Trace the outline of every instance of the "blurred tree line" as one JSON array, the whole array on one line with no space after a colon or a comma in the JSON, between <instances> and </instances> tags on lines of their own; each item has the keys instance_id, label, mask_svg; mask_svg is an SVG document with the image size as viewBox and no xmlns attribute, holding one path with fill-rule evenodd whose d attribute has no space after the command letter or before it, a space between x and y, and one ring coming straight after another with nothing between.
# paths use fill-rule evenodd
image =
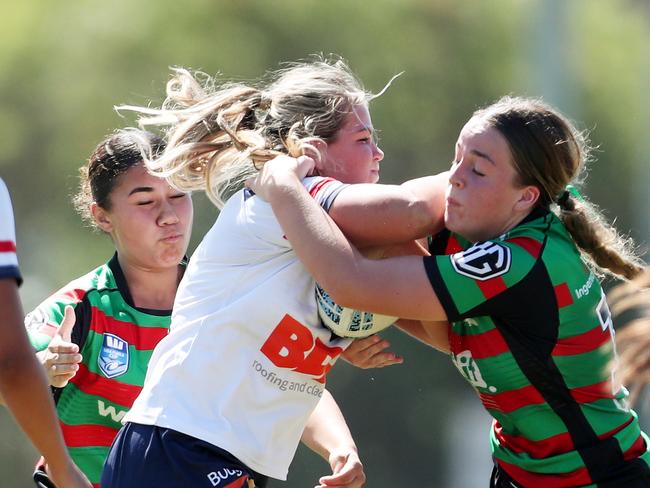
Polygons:
<instances>
[{"instance_id":1,"label":"blurred tree line","mask_svg":"<svg viewBox=\"0 0 650 488\"><path fill-rule=\"evenodd\" d=\"M115 128L135 124L133 119L117 116L113 105L161 103L170 66L180 66L239 80L254 79L283 62L306 58L311 53L335 53L347 59L369 90L378 92L395 73L405 72L371 108L384 156L382 181L395 182L441 171L449 165L458 131L474 110L506 94L542 97L587 129L597 150L584 191L643 246L649 242L650 226L647 199L650 145L650 3L646 0L508 0L476 1L429 0L321 1L311 0L218 0L60 1L47 3L30 0L4 5L0 40L0 174L11 190L16 215L19 255L25 280L21 292L27 311L63 284L107 260L112 250L109 240L84 228L69 201L77 186L77 170L100 139ZM344 364L335 368L329 383L355 434L366 468L369 488L402 486L467 488L486 485L490 467L487 441L489 421L473 394L444 356L389 330L392 349L406 357L405 365L374 371L358 371ZM0 486L27 487L35 453L4 411L0 412ZM318 476L329 471L325 463L301 447L286 484L275 483L271 486L313 487ZM191 251L218 214L203 195L195 195L196 217Z\"/></svg>"}]
</instances>

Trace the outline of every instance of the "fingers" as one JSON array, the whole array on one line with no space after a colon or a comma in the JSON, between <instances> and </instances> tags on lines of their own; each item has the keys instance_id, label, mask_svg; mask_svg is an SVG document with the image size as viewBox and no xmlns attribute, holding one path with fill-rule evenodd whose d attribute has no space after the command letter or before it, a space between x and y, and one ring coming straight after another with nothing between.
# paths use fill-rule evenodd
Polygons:
<instances>
[{"instance_id":1,"label":"fingers","mask_svg":"<svg viewBox=\"0 0 650 488\"><path fill-rule=\"evenodd\" d=\"M79 368L78 364L53 364L47 371L49 380L51 385L55 387L61 388L67 385L67 384L76 374Z\"/></svg>"},{"instance_id":2,"label":"fingers","mask_svg":"<svg viewBox=\"0 0 650 488\"><path fill-rule=\"evenodd\" d=\"M361 488L365 483L366 479L362 464L361 463L358 458L349 457L343 465L335 470L333 474L321 477L316 488L338 487L341 488Z\"/></svg>"},{"instance_id":3,"label":"fingers","mask_svg":"<svg viewBox=\"0 0 650 488\"><path fill-rule=\"evenodd\" d=\"M79 364L83 359L81 354L75 353L59 353L48 350L43 362L50 384L56 387L62 388L76 375L79 369Z\"/></svg>"},{"instance_id":4,"label":"fingers","mask_svg":"<svg viewBox=\"0 0 650 488\"><path fill-rule=\"evenodd\" d=\"M303 155L297 158L297 169L296 173L299 178L303 178L313 173L315 169L315 159L305 155Z\"/></svg>"},{"instance_id":5,"label":"fingers","mask_svg":"<svg viewBox=\"0 0 650 488\"><path fill-rule=\"evenodd\" d=\"M343 356L345 360L362 369L379 368L396 364L402 364L403 358L391 352L385 350L391 346L389 342L376 335L373 335L366 338L356 340L344 351Z\"/></svg>"},{"instance_id":6,"label":"fingers","mask_svg":"<svg viewBox=\"0 0 650 488\"><path fill-rule=\"evenodd\" d=\"M48 368L57 365L61 365L72 364L76 365L82 361L82 355L78 353L53 353L51 352L46 358L44 365Z\"/></svg>"}]
</instances>

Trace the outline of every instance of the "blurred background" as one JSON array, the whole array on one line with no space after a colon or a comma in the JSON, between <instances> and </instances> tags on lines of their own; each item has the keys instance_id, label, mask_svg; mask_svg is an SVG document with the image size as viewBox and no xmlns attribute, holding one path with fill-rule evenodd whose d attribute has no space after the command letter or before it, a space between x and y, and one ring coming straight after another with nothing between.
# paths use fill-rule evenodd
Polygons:
<instances>
[{"instance_id":1,"label":"blurred background","mask_svg":"<svg viewBox=\"0 0 650 488\"><path fill-rule=\"evenodd\" d=\"M394 183L444 170L451 160L458 132L473 111L507 93L545 98L586 130L597 149L584 192L643 247L650 243L650 213L647 196L650 180L650 4L649 0L491 0L487 1L425 0L322 1L312 0L190 0L34 1L5 3L0 38L0 175L9 186L15 210L20 264L25 280L20 292L27 312L59 287L110 258L113 249L109 239L85 229L69 201L77 186L77 170L100 139L115 128L134 124L134 120L116 115L114 104L160 104L171 66L181 66L241 80L254 79L281 62L302 59L313 53L335 53L345 58L370 91L379 91L395 73L405 72L370 109L386 155L382 166L382 182ZM488 443L489 419L473 392L446 357L391 330L385 334L395 351L405 357L405 364L375 371L360 371L340 362L330 375L328 385L340 403L355 436L366 470L368 487L426 487L469 488L486 486L491 467ZM0 408L0 487L28 487L36 453L5 410ZM301 446L286 483L272 482L271 487L309 487L330 470L325 462ZM218 213L202 194L194 195L196 217L191 252Z\"/></svg>"}]
</instances>

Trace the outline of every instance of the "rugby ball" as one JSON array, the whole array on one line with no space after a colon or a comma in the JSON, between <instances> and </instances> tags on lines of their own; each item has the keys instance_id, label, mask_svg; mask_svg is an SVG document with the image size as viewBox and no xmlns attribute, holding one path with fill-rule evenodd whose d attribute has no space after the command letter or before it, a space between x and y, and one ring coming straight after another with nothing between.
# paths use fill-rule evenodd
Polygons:
<instances>
[{"instance_id":1,"label":"rugby ball","mask_svg":"<svg viewBox=\"0 0 650 488\"><path fill-rule=\"evenodd\" d=\"M366 337L383 330L396 322L397 318L374 313L361 311L348 308L337 305L326 292L317 283L316 288L316 297L319 316L323 324L335 334L341 337L354 338L361 338Z\"/></svg>"}]
</instances>

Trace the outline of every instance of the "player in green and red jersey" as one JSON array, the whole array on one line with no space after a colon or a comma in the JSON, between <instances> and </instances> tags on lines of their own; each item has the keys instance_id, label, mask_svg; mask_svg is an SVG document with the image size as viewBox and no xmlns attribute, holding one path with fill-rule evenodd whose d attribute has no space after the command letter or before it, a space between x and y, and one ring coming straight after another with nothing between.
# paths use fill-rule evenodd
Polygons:
<instances>
[{"instance_id":1,"label":"player in green and red jersey","mask_svg":"<svg viewBox=\"0 0 650 488\"><path fill-rule=\"evenodd\" d=\"M586 158L586 143L574 126L555 110L536 100L508 97L474 114L458 136L445 207L445 231L430 241L431 256L389 258L378 262L364 258L309 199L299 180L314 167L310 159L279 158L267 164L251 185L258 195L269 200L294 250L319 282L338 304L414 320L401 326L435 346L450 352L453 362L476 391L494 420L490 441L495 463L491 487L650 487L650 446L626 400L627 391L621 387L610 367L615 357L612 319L597 276L602 270L629 279L644 269L629 247L585 200L564 188L578 176Z\"/></svg>"},{"instance_id":2,"label":"player in green and red jersey","mask_svg":"<svg viewBox=\"0 0 650 488\"><path fill-rule=\"evenodd\" d=\"M140 391L153 348L168 332L172 307L178 283L185 268L184 258L189 241L192 221L192 204L189 194L172 189L164 180L148 174L141 162L143 148L156 155L163 147L163 141L151 133L130 129L115 132L99 144L81 171L81 186L75 202L79 211L93 226L110 235L117 251L107 263L71 282L46 300L27 316L26 325L32 343L45 367L54 392L65 441L71 456L93 483L97 487L107 451L121 425L120 421ZM35 472L35 481L49 487L45 466Z\"/></svg>"}]
</instances>

